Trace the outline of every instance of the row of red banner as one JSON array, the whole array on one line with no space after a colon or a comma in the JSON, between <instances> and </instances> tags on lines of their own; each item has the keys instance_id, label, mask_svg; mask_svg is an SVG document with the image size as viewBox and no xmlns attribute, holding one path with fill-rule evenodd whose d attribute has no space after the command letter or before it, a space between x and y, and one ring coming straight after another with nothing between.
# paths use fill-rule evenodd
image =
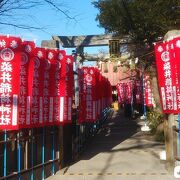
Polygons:
<instances>
[{"instance_id":1,"label":"row of red banner","mask_svg":"<svg viewBox=\"0 0 180 180\"><path fill-rule=\"evenodd\" d=\"M155 49L156 63L158 75L158 80L162 105L163 112L168 114L173 113L180 113L180 36L169 41L163 42L162 42L155 44Z\"/></svg>"},{"instance_id":2,"label":"row of red banner","mask_svg":"<svg viewBox=\"0 0 180 180\"><path fill-rule=\"evenodd\" d=\"M137 80L133 80L125 82L118 83L116 86L117 91L118 95L118 100L119 104L123 105L124 104L133 104L131 103L142 104L142 106L145 102L145 105L149 107L153 106L153 97L151 83L149 77L150 76L144 75L143 79L144 79L143 81ZM143 87L144 89L144 94L143 91ZM143 84L144 82L144 86Z\"/></svg>"},{"instance_id":3,"label":"row of red banner","mask_svg":"<svg viewBox=\"0 0 180 180\"><path fill-rule=\"evenodd\" d=\"M133 95L133 81L130 81L126 82L119 83L116 85L118 96L118 100L120 104L126 104L124 103L129 104L131 104Z\"/></svg>"},{"instance_id":4,"label":"row of red banner","mask_svg":"<svg viewBox=\"0 0 180 180\"><path fill-rule=\"evenodd\" d=\"M28 41L23 41L18 37L0 36L0 130L8 129L6 130L13 129L37 127L41 126L70 123L72 122L72 101L74 81L73 70L73 57L66 55L65 51L61 50L53 50L36 47L35 46L34 42Z\"/></svg>"},{"instance_id":5,"label":"row of red banner","mask_svg":"<svg viewBox=\"0 0 180 180\"><path fill-rule=\"evenodd\" d=\"M79 69L79 89L80 87L79 94L79 117L78 119L79 123L88 122L95 122L100 116L103 109L110 106L112 102L112 92L111 85L107 78L101 75L99 69L92 67L84 67L81 69Z\"/></svg>"},{"instance_id":6,"label":"row of red banner","mask_svg":"<svg viewBox=\"0 0 180 180\"><path fill-rule=\"evenodd\" d=\"M0 36L0 129L13 130L24 128L29 128L50 125L57 125L61 124L72 123L72 101L74 93L73 57L66 55L66 52L62 50L54 50L35 47L34 42L28 41L22 41L19 37ZM79 77L80 94L79 117L79 123L86 122L94 122L99 118L103 109L111 104L111 86L108 80L102 76L97 68L90 68L84 67L78 71Z\"/></svg>"}]
</instances>

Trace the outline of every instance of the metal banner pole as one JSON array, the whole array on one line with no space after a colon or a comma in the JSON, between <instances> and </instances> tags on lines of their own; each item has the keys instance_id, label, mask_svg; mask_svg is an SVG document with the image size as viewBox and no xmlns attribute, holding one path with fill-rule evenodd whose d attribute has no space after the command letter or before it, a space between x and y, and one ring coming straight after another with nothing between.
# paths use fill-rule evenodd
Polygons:
<instances>
[{"instance_id":1,"label":"metal banner pole","mask_svg":"<svg viewBox=\"0 0 180 180\"><path fill-rule=\"evenodd\" d=\"M34 159L33 148L34 150L33 143L34 139L33 138L33 129L32 127L31 134L31 167L32 165L31 169L32 167L31 176L31 180L35 179L34 178L34 172L33 168L34 164Z\"/></svg>"},{"instance_id":2,"label":"metal banner pole","mask_svg":"<svg viewBox=\"0 0 180 180\"><path fill-rule=\"evenodd\" d=\"M21 178L20 174L21 168L21 151L20 138L20 132L18 132L17 135L17 155L18 163L17 161L18 165L18 180L22 179Z\"/></svg>"},{"instance_id":3,"label":"metal banner pole","mask_svg":"<svg viewBox=\"0 0 180 180\"><path fill-rule=\"evenodd\" d=\"M144 72L143 73L143 111L145 118L145 122L146 124L146 119L147 115L146 110L146 105L145 92L145 85Z\"/></svg>"},{"instance_id":4,"label":"metal banner pole","mask_svg":"<svg viewBox=\"0 0 180 180\"><path fill-rule=\"evenodd\" d=\"M43 127L42 141L42 180L46 179L45 178L44 164L45 162L45 127Z\"/></svg>"},{"instance_id":5,"label":"metal banner pole","mask_svg":"<svg viewBox=\"0 0 180 180\"><path fill-rule=\"evenodd\" d=\"M4 177L8 176L7 175L7 132L5 129L4 134L4 172L3 173ZM5 179L6 179L7 178L5 178Z\"/></svg>"},{"instance_id":6,"label":"metal banner pole","mask_svg":"<svg viewBox=\"0 0 180 180\"><path fill-rule=\"evenodd\" d=\"M54 176L55 172L55 162L54 164L55 156L55 152L54 147L55 141L54 143L55 139L55 128L53 125L52 139L52 162L53 160L52 165L52 173Z\"/></svg>"},{"instance_id":7,"label":"metal banner pole","mask_svg":"<svg viewBox=\"0 0 180 180\"><path fill-rule=\"evenodd\" d=\"M79 146L80 142L79 144L80 140L79 131L79 126L81 125L76 125L76 133L77 137L76 135L77 141L77 152L79 155L79 150L80 144Z\"/></svg>"}]
</instances>

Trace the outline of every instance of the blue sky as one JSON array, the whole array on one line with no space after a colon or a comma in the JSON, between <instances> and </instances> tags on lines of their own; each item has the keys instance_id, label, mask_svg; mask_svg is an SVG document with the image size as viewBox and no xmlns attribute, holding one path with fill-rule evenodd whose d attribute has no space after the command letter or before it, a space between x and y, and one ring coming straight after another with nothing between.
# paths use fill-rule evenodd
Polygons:
<instances>
[{"instance_id":1,"label":"blue sky","mask_svg":"<svg viewBox=\"0 0 180 180\"><path fill-rule=\"evenodd\" d=\"M13 35L20 36L24 39L31 40L36 39L36 44L39 46L42 40L47 40L51 39L51 35L83 35L102 34L104 33L104 29L98 27L98 22L95 21L96 16L98 12L98 10L94 8L92 4L91 5L92 0L58 0L61 1L63 5L63 9L68 9L70 13L68 14L72 16L76 16L76 18L77 22L73 20L69 20L62 14L53 10L47 6L45 4L44 6L28 10L29 11L21 11L17 12L21 16L19 20L19 22L31 24L32 26L36 26L45 27L43 31L35 30L24 30L12 27L3 26L0 30L2 34L9 34ZM93 47L93 49L94 50L90 49L88 50L93 52L96 51Z\"/></svg>"}]
</instances>

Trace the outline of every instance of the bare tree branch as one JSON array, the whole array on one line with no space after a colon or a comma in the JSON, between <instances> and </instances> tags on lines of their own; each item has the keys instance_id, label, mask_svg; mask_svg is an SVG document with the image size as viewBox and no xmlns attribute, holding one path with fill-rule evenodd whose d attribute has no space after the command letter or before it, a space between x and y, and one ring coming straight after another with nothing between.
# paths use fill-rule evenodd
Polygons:
<instances>
[{"instance_id":1,"label":"bare tree branch","mask_svg":"<svg viewBox=\"0 0 180 180\"><path fill-rule=\"evenodd\" d=\"M2 22L0 20L0 24L8 26L12 26L18 28L25 29L29 29L42 30L42 27L40 27L28 26L21 24L17 25L19 24L15 24L7 22L8 23Z\"/></svg>"},{"instance_id":2,"label":"bare tree branch","mask_svg":"<svg viewBox=\"0 0 180 180\"><path fill-rule=\"evenodd\" d=\"M76 18L71 16L66 12L60 8L53 2L50 0L44 0L44 1L53 7L57 10L61 12L63 14L69 19L77 21Z\"/></svg>"},{"instance_id":3,"label":"bare tree branch","mask_svg":"<svg viewBox=\"0 0 180 180\"><path fill-rule=\"evenodd\" d=\"M25 29L30 29L41 30L42 28L43 27L38 27L26 25L26 20L25 23L18 24L18 21L15 21L15 18L18 19L18 15L20 17L18 14L18 12L20 12L24 10L32 9L36 7L42 6L46 4L47 4L55 10L64 15L67 19L68 20L72 20L76 22L77 22L76 17L77 16L71 16L67 10L64 10L64 6L58 2L58 4L56 1L52 0L36 0L38 1L30 0L0 0L0 25L11 26L18 28ZM29 17L29 15L24 15L26 16L22 16L23 17ZM22 19L18 20L22 22ZM32 18L31 19L32 21Z\"/></svg>"}]
</instances>

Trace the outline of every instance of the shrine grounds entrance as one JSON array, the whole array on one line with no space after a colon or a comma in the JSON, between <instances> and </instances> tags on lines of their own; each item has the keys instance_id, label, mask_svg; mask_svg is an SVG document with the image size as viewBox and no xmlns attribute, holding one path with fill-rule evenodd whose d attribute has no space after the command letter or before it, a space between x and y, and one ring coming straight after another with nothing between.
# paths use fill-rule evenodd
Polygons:
<instances>
[{"instance_id":1,"label":"shrine grounds entrance","mask_svg":"<svg viewBox=\"0 0 180 180\"><path fill-rule=\"evenodd\" d=\"M79 41L79 37L77 37L77 42L82 44L74 44L73 47L76 47L77 52L71 56L64 56L61 50L58 55L59 60L64 57L64 65L63 69L65 73L65 78L61 78L64 84L64 91L63 97L60 97L61 102L56 104L61 115L58 119L60 123L56 125L55 118L52 125L35 128L23 129L15 131L7 131L5 127L0 133L0 179L24 180L25 179L36 180L49 178L49 180L62 179L102 179L121 178L126 179L130 178L137 179L173 179L164 162L159 157L160 152L165 149L164 144L154 141L149 134L141 132L140 127L146 123L138 117L134 118L130 112L132 112L132 106L127 108L124 116L121 108L116 113L111 107L111 98L112 86L108 79L101 76L102 75L97 67L94 70L89 67L83 67L78 71L78 65L82 59L78 60L78 55L83 55L83 47L88 43L92 43L91 46L94 46L94 40L101 39L101 36L95 38L87 36L88 37L80 37L82 42ZM169 148L166 149L173 160L168 162L174 163L174 154L178 154L175 151L178 144L173 137L177 138L177 134L174 136L169 136L180 131L174 126L169 126L165 124L169 131L169 135L165 137ZM68 79L72 80L68 87L74 86L71 91L66 89ZM44 93L50 101L52 106L54 99L45 93ZM53 42L60 41L62 37L54 37ZM71 64L71 78L66 74L68 71ZM70 58L75 59L75 71L72 67L73 62ZM80 80L82 87L78 89L78 76ZM95 80L100 83L95 83L91 80L96 77L100 77ZM66 96L67 92L71 92L69 100ZM104 45L107 45L109 38L105 39ZM57 66L56 70L59 70L60 64L56 63ZM130 98L129 105L133 103L132 98ZM81 79L79 72L83 74L83 79ZM65 104L67 112L59 109L64 109ZM94 76L96 70L99 76ZM54 85L51 81L51 91ZM82 104L77 104L79 98ZM119 43L124 43L124 41L118 40ZM133 79L132 72L129 78ZM50 124L52 119L47 118ZM46 89L47 91L47 83L44 83ZM52 58L52 53L47 58ZM86 106L82 106L85 100ZM54 109L51 108L51 116ZM52 76L58 78L55 80L61 80L56 76ZM66 97L66 104L63 103ZM56 87L60 88L59 83ZM147 104L143 103L144 108ZM125 43L129 43L128 39ZM15 105L17 107L17 100ZM178 120L174 118L173 121Z\"/></svg>"}]
</instances>

